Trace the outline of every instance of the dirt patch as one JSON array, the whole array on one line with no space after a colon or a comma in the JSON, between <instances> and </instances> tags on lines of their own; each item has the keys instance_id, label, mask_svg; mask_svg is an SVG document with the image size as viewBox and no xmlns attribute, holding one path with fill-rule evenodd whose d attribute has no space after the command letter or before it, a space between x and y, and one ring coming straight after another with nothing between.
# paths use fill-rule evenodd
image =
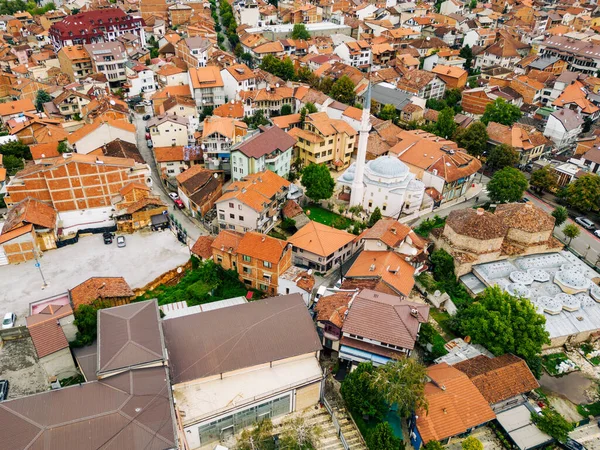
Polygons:
<instances>
[{"instance_id":1,"label":"dirt patch","mask_svg":"<svg viewBox=\"0 0 600 450\"><path fill-rule=\"evenodd\" d=\"M44 391L49 389L49 385L46 379L46 374L38 361L31 338L24 338L11 341L7 341L0 349L0 379L5 379L9 381L9 389L8 398L11 399L33 394Z\"/></svg>"},{"instance_id":2,"label":"dirt patch","mask_svg":"<svg viewBox=\"0 0 600 450\"><path fill-rule=\"evenodd\" d=\"M566 399L555 396L547 396L551 406L567 420L571 422L578 422L584 418L577 412L576 405L570 401Z\"/></svg>"},{"instance_id":3,"label":"dirt patch","mask_svg":"<svg viewBox=\"0 0 600 450\"><path fill-rule=\"evenodd\" d=\"M564 398L575 404L588 403L594 399L589 398L586 393L595 382L589 378L584 374L580 372L573 372L560 377L552 377L545 373L542 376L540 380L540 384L544 391L552 393L559 397Z\"/></svg>"},{"instance_id":4,"label":"dirt patch","mask_svg":"<svg viewBox=\"0 0 600 450\"><path fill-rule=\"evenodd\" d=\"M500 442L491 428L484 426L473 431L471 435L479 440L483 445L484 450L503 450L504 448ZM453 438L450 443L446 446L446 450L462 450L462 442L465 438Z\"/></svg>"}]
</instances>

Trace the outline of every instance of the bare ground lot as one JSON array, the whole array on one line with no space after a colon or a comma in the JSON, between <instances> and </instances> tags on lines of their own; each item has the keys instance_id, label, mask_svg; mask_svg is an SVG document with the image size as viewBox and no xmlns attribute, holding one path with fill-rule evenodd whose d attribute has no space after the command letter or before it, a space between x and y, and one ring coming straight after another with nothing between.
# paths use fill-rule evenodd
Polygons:
<instances>
[{"instance_id":1,"label":"bare ground lot","mask_svg":"<svg viewBox=\"0 0 600 450\"><path fill-rule=\"evenodd\" d=\"M66 247L45 252L40 260L42 271L49 285L42 290L42 279L34 261L13 265L0 266L0 316L7 312L15 312L18 317L18 324L24 324L24 319L28 312L28 306L31 302L62 293L93 276L123 276L133 289L142 287L167 271L185 263L190 257L188 248L180 243L170 231L158 232L145 231L126 235L126 247L118 248L115 241L110 245L104 245L101 234L81 237L78 243Z\"/></svg>"}]
</instances>

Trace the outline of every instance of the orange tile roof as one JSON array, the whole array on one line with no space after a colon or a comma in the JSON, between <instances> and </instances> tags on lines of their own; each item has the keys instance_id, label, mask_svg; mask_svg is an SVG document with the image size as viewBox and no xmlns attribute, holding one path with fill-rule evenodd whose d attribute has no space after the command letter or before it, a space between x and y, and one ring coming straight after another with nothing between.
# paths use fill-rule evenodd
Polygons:
<instances>
[{"instance_id":1,"label":"orange tile roof","mask_svg":"<svg viewBox=\"0 0 600 450\"><path fill-rule=\"evenodd\" d=\"M277 126L282 129L288 128L292 125L300 122L301 115L299 114L292 114L284 116L280 116L271 118L271 121Z\"/></svg>"},{"instance_id":2,"label":"orange tile roof","mask_svg":"<svg viewBox=\"0 0 600 450\"><path fill-rule=\"evenodd\" d=\"M33 227L32 223L27 225L16 229L11 231L7 233L4 233L0 235L0 244L2 244L23 235L32 231Z\"/></svg>"},{"instance_id":3,"label":"orange tile roof","mask_svg":"<svg viewBox=\"0 0 600 450\"><path fill-rule=\"evenodd\" d=\"M21 113L28 112L35 112L36 108L31 99L25 98L26 99L17 100L9 102L0 103L0 116L4 116Z\"/></svg>"},{"instance_id":4,"label":"orange tile roof","mask_svg":"<svg viewBox=\"0 0 600 450\"><path fill-rule=\"evenodd\" d=\"M415 268L405 261L403 257L392 251L363 251L358 257L345 275L349 278L379 278L400 294L408 296L414 285L414 276Z\"/></svg>"},{"instance_id":5,"label":"orange tile roof","mask_svg":"<svg viewBox=\"0 0 600 450\"><path fill-rule=\"evenodd\" d=\"M33 325L27 326L39 359L57 352L63 349L69 349L69 344L62 328L58 322L58 320L50 320Z\"/></svg>"},{"instance_id":6,"label":"orange tile roof","mask_svg":"<svg viewBox=\"0 0 600 450\"><path fill-rule=\"evenodd\" d=\"M184 161L183 150L183 146L171 146L169 147L156 147L153 149L156 161L160 163L161 162Z\"/></svg>"},{"instance_id":7,"label":"orange tile roof","mask_svg":"<svg viewBox=\"0 0 600 450\"><path fill-rule=\"evenodd\" d=\"M203 259L208 259L212 257L212 245L216 238L211 236L207 236L200 236L194 244L191 249L191 253L198 256Z\"/></svg>"},{"instance_id":8,"label":"orange tile roof","mask_svg":"<svg viewBox=\"0 0 600 450\"><path fill-rule=\"evenodd\" d=\"M71 299L75 309L82 305L90 304L99 299L106 299L128 297L132 297L134 293L123 277L92 277L76 286L69 291Z\"/></svg>"},{"instance_id":9,"label":"orange tile roof","mask_svg":"<svg viewBox=\"0 0 600 450\"><path fill-rule=\"evenodd\" d=\"M283 46L280 41L275 41L273 42L268 42L257 46L253 48L253 52L257 54L261 54L276 53L283 52Z\"/></svg>"},{"instance_id":10,"label":"orange tile roof","mask_svg":"<svg viewBox=\"0 0 600 450\"><path fill-rule=\"evenodd\" d=\"M280 261L288 245L287 241L282 240L256 232L246 232L240 241L237 250L237 254L249 256L256 259L269 262L273 264L278 264Z\"/></svg>"},{"instance_id":11,"label":"orange tile roof","mask_svg":"<svg viewBox=\"0 0 600 450\"><path fill-rule=\"evenodd\" d=\"M91 59L89 55L82 45L75 45L73 46L63 46L59 52L63 52L66 57L71 60Z\"/></svg>"},{"instance_id":12,"label":"orange tile roof","mask_svg":"<svg viewBox=\"0 0 600 450\"><path fill-rule=\"evenodd\" d=\"M196 89L218 87L223 87L224 85L223 81L221 76L219 67L213 66L206 66L208 67L196 68L189 68L189 76L192 83L193 88Z\"/></svg>"},{"instance_id":13,"label":"orange tile roof","mask_svg":"<svg viewBox=\"0 0 600 450\"><path fill-rule=\"evenodd\" d=\"M467 74L467 71L461 68L454 66L450 66L438 64L432 70L433 73L440 75L458 79L462 76Z\"/></svg>"},{"instance_id":14,"label":"orange tile roof","mask_svg":"<svg viewBox=\"0 0 600 450\"><path fill-rule=\"evenodd\" d=\"M233 118L238 119L242 119L244 116L244 109L242 101L235 101L226 103L218 107L213 110L213 115L215 116Z\"/></svg>"},{"instance_id":15,"label":"orange tile roof","mask_svg":"<svg viewBox=\"0 0 600 450\"><path fill-rule=\"evenodd\" d=\"M339 230L313 221L311 221L294 234L288 241L295 246L304 250L323 257L327 257L355 240L355 236L343 230ZM307 211L307 214L310 218L310 214Z\"/></svg>"},{"instance_id":16,"label":"orange tile roof","mask_svg":"<svg viewBox=\"0 0 600 450\"><path fill-rule=\"evenodd\" d=\"M428 377L432 380L425 385L425 394L428 404L428 410L418 411L417 428L425 444L433 440L442 441L447 438L461 434L470 429L493 420L495 415L488 403L467 375L455 368L443 363L428 367Z\"/></svg>"},{"instance_id":17,"label":"orange tile roof","mask_svg":"<svg viewBox=\"0 0 600 450\"><path fill-rule=\"evenodd\" d=\"M31 145L30 148L31 153L34 160L46 158L56 157L60 155L58 151L58 146L59 142L57 141L41 144Z\"/></svg>"},{"instance_id":18,"label":"orange tile roof","mask_svg":"<svg viewBox=\"0 0 600 450\"><path fill-rule=\"evenodd\" d=\"M587 99L587 95L584 86L580 81L576 80L571 85L567 86L558 98L553 102L553 106L557 106L563 108L567 105L574 103L586 114L594 114L600 109Z\"/></svg>"},{"instance_id":19,"label":"orange tile roof","mask_svg":"<svg viewBox=\"0 0 600 450\"><path fill-rule=\"evenodd\" d=\"M85 125L81 128L70 134L67 139L70 144L73 144L77 142L94 131L103 126L107 126L120 129L131 133L135 133L136 129L134 125L126 121L120 120L100 120L98 119L93 122Z\"/></svg>"},{"instance_id":20,"label":"orange tile roof","mask_svg":"<svg viewBox=\"0 0 600 450\"><path fill-rule=\"evenodd\" d=\"M234 118L224 117L212 116L204 119L203 137L207 137L215 133L233 140L236 136L245 135L247 128L247 124Z\"/></svg>"},{"instance_id":21,"label":"orange tile roof","mask_svg":"<svg viewBox=\"0 0 600 450\"><path fill-rule=\"evenodd\" d=\"M290 182L271 171L267 170L249 175L242 180L233 183L226 188L225 193L216 201L219 203L230 200L236 199L258 212L263 211L265 207L278 192L282 192L290 186Z\"/></svg>"},{"instance_id":22,"label":"orange tile roof","mask_svg":"<svg viewBox=\"0 0 600 450\"><path fill-rule=\"evenodd\" d=\"M348 304L353 297L353 293L347 292L339 292L334 294L325 296L320 298L314 309L317 313L316 320L323 322L330 322L341 329L343 325L345 314L348 309Z\"/></svg>"},{"instance_id":23,"label":"orange tile roof","mask_svg":"<svg viewBox=\"0 0 600 450\"><path fill-rule=\"evenodd\" d=\"M355 120L361 120L362 116L362 110L358 108L351 106L349 106L343 113L343 115Z\"/></svg>"},{"instance_id":24,"label":"orange tile roof","mask_svg":"<svg viewBox=\"0 0 600 450\"><path fill-rule=\"evenodd\" d=\"M172 96L191 96L189 84L184 84L186 85L168 86L163 88L155 93L152 97L152 99L166 98Z\"/></svg>"},{"instance_id":25,"label":"orange tile roof","mask_svg":"<svg viewBox=\"0 0 600 450\"><path fill-rule=\"evenodd\" d=\"M239 232L227 230L221 230L211 245L211 248L220 251L225 251L233 254L237 254L237 250L239 243L244 235L244 234Z\"/></svg>"},{"instance_id":26,"label":"orange tile roof","mask_svg":"<svg viewBox=\"0 0 600 450\"><path fill-rule=\"evenodd\" d=\"M31 197L28 197L11 207L7 214L2 230L2 234L23 226L29 224L43 228L54 229L56 225L56 210L51 206Z\"/></svg>"}]
</instances>

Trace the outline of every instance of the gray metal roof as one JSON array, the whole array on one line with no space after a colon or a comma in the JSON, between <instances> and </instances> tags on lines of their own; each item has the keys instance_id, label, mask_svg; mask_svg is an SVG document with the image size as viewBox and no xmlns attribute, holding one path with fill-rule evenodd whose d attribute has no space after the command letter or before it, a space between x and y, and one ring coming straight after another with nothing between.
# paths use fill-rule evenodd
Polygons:
<instances>
[{"instance_id":1,"label":"gray metal roof","mask_svg":"<svg viewBox=\"0 0 600 450\"><path fill-rule=\"evenodd\" d=\"M396 109L400 110L410 102L412 95L394 88L389 88L380 84L372 85L371 92L372 99L379 103L383 105L388 104L393 104L396 108Z\"/></svg>"},{"instance_id":2,"label":"gray metal roof","mask_svg":"<svg viewBox=\"0 0 600 450\"><path fill-rule=\"evenodd\" d=\"M162 325L169 356L169 366L174 384L185 382L318 351L322 348L310 315L300 294L291 294L224 308L163 321Z\"/></svg>"},{"instance_id":3,"label":"gray metal roof","mask_svg":"<svg viewBox=\"0 0 600 450\"><path fill-rule=\"evenodd\" d=\"M497 414L496 419L517 445L520 450L525 450L537 447L550 442L553 440L550 436L539 430L531 421L531 414L533 411L524 404Z\"/></svg>"}]
</instances>

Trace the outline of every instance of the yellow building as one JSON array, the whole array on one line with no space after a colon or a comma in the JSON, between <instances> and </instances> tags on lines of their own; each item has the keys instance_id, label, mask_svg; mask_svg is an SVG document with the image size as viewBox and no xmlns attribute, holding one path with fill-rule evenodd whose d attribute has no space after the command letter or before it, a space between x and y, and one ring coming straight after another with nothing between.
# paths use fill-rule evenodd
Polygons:
<instances>
[{"instance_id":1,"label":"yellow building","mask_svg":"<svg viewBox=\"0 0 600 450\"><path fill-rule=\"evenodd\" d=\"M71 81L75 81L88 75L93 73L92 63L89 55L82 45L75 45L73 46L66 46L61 48L57 54L61 70L68 75Z\"/></svg>"},{"instance_id":2,"label":"yellow building","mask_svg":"<svg viewBox=\"0 0 600 450\"><path fill-rule=\"evenodd\" d=\"M339 119L331 119L324 111L307 115L302 128L293 128L287 132L296 139L295 156L300 159L305 166L311 163L324 164L337 170L341 170L349 166L356 139L357 133L348 123Z\"/></svg>"}]
</instances>

